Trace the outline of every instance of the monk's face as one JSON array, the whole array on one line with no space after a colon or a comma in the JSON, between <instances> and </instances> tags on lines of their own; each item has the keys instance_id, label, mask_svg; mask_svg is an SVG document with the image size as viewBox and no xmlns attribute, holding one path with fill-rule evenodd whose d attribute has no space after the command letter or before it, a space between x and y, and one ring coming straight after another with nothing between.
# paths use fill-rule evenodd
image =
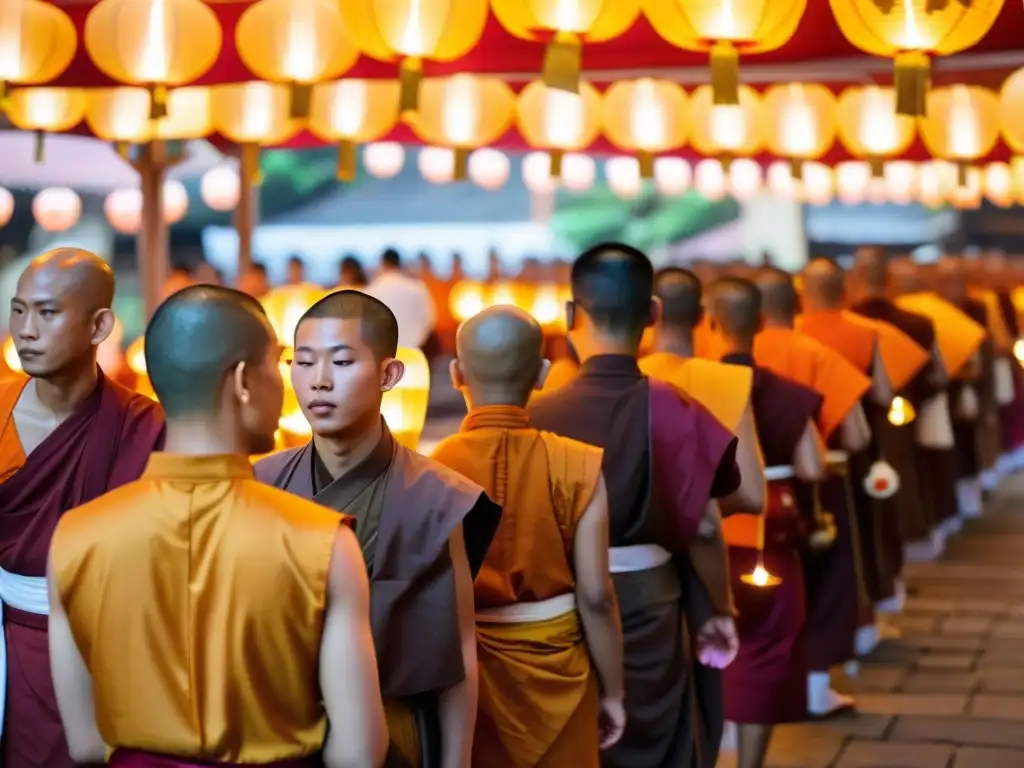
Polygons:
<instances>
[{"instance_id":1,"label":"monk's face","mask_svg":"<svg viewBox=\"0 0 1024 768\"><path fill-rule=\"evenodd\" d=\"M247 365L244 383L248 396L240 399L241 407L241 420L249 445L249 455L258 455L272 451L275 446L275 435L279 425L284 401L284 383L280 365L282 349L272 328L268 326L268 343L266 351L259 363Z\"/></svg>"},{"instance_id":2,"label":"monk's face","mask_svg":"<svg viewBox=\"0 0 1024 768\"><path fill-rule=\"evenodd\" d=\"M341 435L355 427L368 424L379 417L382 395L399 381L403 370L402 364L392 359L379 360L364 339L359 318L346 319L309 319L300 324L296 332L295 354L291 369L293 387L305 417L316 434L325 437Z\"/></svg>"}]
</instances>

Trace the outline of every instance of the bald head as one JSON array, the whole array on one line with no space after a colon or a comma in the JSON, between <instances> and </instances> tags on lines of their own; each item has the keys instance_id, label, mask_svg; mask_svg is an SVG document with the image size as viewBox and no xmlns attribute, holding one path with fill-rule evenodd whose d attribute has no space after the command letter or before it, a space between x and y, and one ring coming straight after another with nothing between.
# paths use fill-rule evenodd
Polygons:
<instances>
[{"instance_id":1,"label":"bald head","mask_svg":"<svg viewBox=\"0 0 1024 768\"><path fill-rule=\"evenodd\" d=\"M754 337L760 328L762 300L760 292L755 284L745 279L734 277L727 277L714 282L707 290L707 308L713 323L726 339L745 348L753 344Z\"/></svg>"},{"instance_id":2,"label":"bald head","mask_svg":"<svg viewBox=\"0 0 1024 768\"><path fill-rule=\"evenodd\" d=\"M843 307L845 295L845 274L841 267L831 260L824 258L816 258L810 262L803 272L803 295L809 309L816 310L838 309Z\"/></svg>"},{"instance_id":3,"label":"bald head","mask_svg":"<svg viewBox=\"0 0 1024 768\"><path fill-rule=\"evenodd\" d=\"M543 365L543 330L533 317L518 308L503 305L488 308L466 321L459 327L456 338L458 365L463 384L470 390L472 401L477 404L525 405L531 392L537 385Z\"/></svg>"},{"instance_id":4,"label":"bald head","mask_svg":"<svg viewBox=\"0 0 1024 768\"><path fill-rule=\"evenodd\" d=\"M888 259L885 249L875 246L859 248L855 255L855 268L859 277L870 291L877 293L885 290L887 282Z\"/></svg>"},{"instance_id":5,"label":"bald head","mask_svg":"<svg viewBox=\"0 0 1024 768\"><path fill-rule=\"evenodd\" d=\"M605 243L590 249L577 258L572 267L571 279L573 302L586 313L597 330L612 336L638 344L652 317L653 266L647 256L637 249L621 243Z\"/></svg>"},{"instance_id":6,"label":"bald head","mask_svg":"<svg viewBox=\"0 0 1024 768\"><path fill-rule=\"evenodd\" d=\"M773 267L767 267L759 270L756 275L754 282L761 295L761 311L766 319L778 324L792 325L798 310L798 297L792 276L783 270Z\"/></svg>"},{"instance_id":7,"label":"bald head","mask_svg":"<svg viewBox=\"0 0 1024 768\"><path fill-rule=\"evenodd\" d=\"M375 298L358 290L347 289L334 292L316 302L302 317L296 327L296 332L306 322L312 320L359 320L362 340L372 352L377 361L396 357L398 347L398 323L394 314L387 305Z\"/></svg>"},{"instance_id":8,"label":"bald head","mask_svg":"<svg viewBox=\"0 0 1024 768\"><path fill-rule=\"evenodd\" d=\"M276 336L259 302L246 294L227 288L209 285L197 285L180 290L163 302L154 314L146 330L145 355L148 376L169 420L191 415L211 415L218 412L222 402L225 381L240 362L261 367L277 347Z\"/></svg>"},{"instance_id":9,"label":"bald head","mask_svg":"<svg viewBox=\"0 0 1024 768\"><path fill-rule=\"evenodd\" d=\"M113 271L103 259L90 251L76 248L58 248L45 253L33 259L23 273L20 280L55 280L69 286L72 298L81 304L83 309L90 311L110 308L113 303L115 288Z\"/></svg>"},{"instance_id":10,"label":"bald head","mask_svg":"<svg viewBox=\"0 0 1024 768\"><path fill-rule=\"evenodd\" d=\"M654 295L661 301L661 325L666 328L683 332L691 332L700 321L702 314L702 288L700 279L691 271L677 267L668 267L657 272L654 281Z\"/></svg>"}]
</instances>

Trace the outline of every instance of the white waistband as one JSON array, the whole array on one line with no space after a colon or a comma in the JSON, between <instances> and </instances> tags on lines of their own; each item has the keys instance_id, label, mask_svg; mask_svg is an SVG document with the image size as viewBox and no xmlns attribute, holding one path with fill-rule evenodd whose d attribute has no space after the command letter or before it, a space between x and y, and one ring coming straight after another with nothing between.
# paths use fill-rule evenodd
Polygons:
<instances>
[{"instance_id":1,"label":"white waistband","mask_svg":"<svg viewBox=\"0 0 1024 768\"><path fill-rule=\"evenodd\" d=\"M849 460L849 455L847 451L837 450L831 450L826 453L826 461L828 465L839 465L847 463Z\"/></svg>"},{"instance_id":2,"label":"white waistband","mask_svg":"<svg viewBox=\"0 0 1024 768\"><path fill-rule=\"evenodd\" d=\"M623 573L650 570L665 564L671 560L671 553L657 544L646 544L609 548L609 564L611 573Z\"/></svg>"},{"instance_id":3,"label":"white waistband","mask_svg":"<svg viewBox=\"0 0 1024 768\"><path fill-rule=\"evenodd\" d=\"M795 473L793 467L788 465L781 465L779 466L772 466L766 467L764 471L765 479L770 482L773 481L779 481L791 479L795 477Z\"/></svg>"},{"instance_id":4,"label":"white waistband","mask_svg":"<svg viewBox=\"0 0 1024 768\"><path fill-rule=\"evenodd\" d=\"M542 601L526 603L517 603L499 607L484 609L476 613L476 618L479 623L498 623L502 624L529 623L545 621L559 617L576 610L576 601L574 593L568 593Z\"/></svg>"},{"instance_id":5,"label":"white waistband","mask_svg":"<svg viewBox=\"0 0 1024 768\"><path fill-rule=\"evenodd\" d=\"M46 577L29 577L8 572L0 568L0 735L2 735L5 712L7 681L7 665L6 634L3 628L3 620L2 609L3 605L34 614L49 616L49 608Z\"/></svg>"}]
</instances>

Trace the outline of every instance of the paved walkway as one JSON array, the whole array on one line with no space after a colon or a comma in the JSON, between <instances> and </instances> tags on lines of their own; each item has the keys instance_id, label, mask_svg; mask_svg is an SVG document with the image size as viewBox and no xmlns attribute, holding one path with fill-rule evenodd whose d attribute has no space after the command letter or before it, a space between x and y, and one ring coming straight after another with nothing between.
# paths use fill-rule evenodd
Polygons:
<instances>
[{"instance_id":1,"label":"paved walkway","mask_svg":"<svg viewBox=\"0 0 1024 768\"><path fill-rule=\"evenodd\" d=\"M899 640L885 641L863 665L858 680L844 680L837 687L856 695L860 714L828 723L787 726L777 729L768 760L768 768L1024 768L1024 476L1008 479L981 519L970 524L952 541L942 562L909 567L907 577L910 594L904 615L897 620L903 634ZM723 755L719 768L735 764L732 756Z\"/></svg>"}]
</instances>

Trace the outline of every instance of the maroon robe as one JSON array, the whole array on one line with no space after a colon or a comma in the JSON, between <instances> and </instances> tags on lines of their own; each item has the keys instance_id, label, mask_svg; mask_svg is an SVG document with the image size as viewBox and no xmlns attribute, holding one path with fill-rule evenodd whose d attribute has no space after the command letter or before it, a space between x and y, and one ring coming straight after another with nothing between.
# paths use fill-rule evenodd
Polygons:
<instances>
[{"instance_id":1,"label":"maroon robe","mask_svg":"<svg viewBox=\"0 0 1024 768\"><path fill-rule=\"evenodd\" d=\"M728 548L733 591L736 604L740 649L736 660L723 671L725 719L741 724L774 724L803 721L807 713L807 662L805 630L806 619L804 573L801 554L808 515L802 515L795 502L794 480L769 482L765 522L764 567L782 581L778 586L766 589L744 584L740 577L751 572L758 563L757 550L741 547ZM724 357L723 362L754 367L752 402L757 432L766 466L791 466L798 443L821 407L822 396L813 390L754 365L752 356L735 354Z\"/></svg>"},{"instance_id":2,"label":"maroon robe","mask_svg":"<svg viewBox=\"0 0 1024 768\"><path fill-rule=\"evenodd\" d=\"M735 461L736 439L703 408L669 386L648 380L639 370L635 357L603 354L584 361L577 377L562 387L531 400L528 409L533 426L604 448L603 469L609 501L611 547L655 543L676 554L676 562L648 570L613 574L624 633L627 727L621 742L601 755L604 768L714 768L723 727L720 673L697 665L688 655L689 641L684 633L700 628L710 615L728 610L715 602L698 578L687 555L688 541L709 499L735 492L740 480ZM700 732L694 734L694 715L699 715Z\"/></svg>"},{"instance_id":3,"label":"maroon robe","mask_svg":"<svg viewBox=\"0 0 1024 768\"><path fill-rule=\"evenodd\" d=\"M319 756L280 761L268 764L259 764L202 763L135 750L118 749L112 754L108 764L112 768L323 768L323 763Z\"/></svg>"},{"instance_id":4,"label":"maroon robe","mask_svg":"<svg viewBox=\"0 0 1024 768\"><path fill-rule=\"evenodd\" d=\"M152 450L161 450L164 436L163 414L156 402L108 379L101 371L97 387L81 406L27 456L24 466L0 486L0 568L18 575L45 577L49 545L58 520L65 511L83 504L112 489L140 478ZM49 661L46 617L4 607L8 676L3 738L3 764L12 768L73 768L56 706Z\"/></svg>"},{"instance_id":5,"label":"maroon robe","mask_svg":"<svg viewBox=\"0 0 1024 768\"><path fill-rule=\"evenodd\" d=\"M1015 398L1013 402L999 408L1001 447L1004 453L1012 452L1024 443L1024 369L1011 357ZM1010 293L998 291L996 293L1002 318L1011 337L1015 341L1021 337L1016 309Z\"/></svg>"}]
</instances>

